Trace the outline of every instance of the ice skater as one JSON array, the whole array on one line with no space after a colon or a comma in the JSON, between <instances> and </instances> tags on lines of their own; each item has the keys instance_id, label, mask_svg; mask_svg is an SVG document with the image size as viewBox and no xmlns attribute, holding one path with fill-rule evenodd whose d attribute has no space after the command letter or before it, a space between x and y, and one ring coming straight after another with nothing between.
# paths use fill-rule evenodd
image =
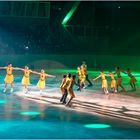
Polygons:
<instances>
[{"instance_id":1,"label":"ice skater","mask_svg":"<svg viewBox=\"0 0 140 140\"><path fill-rule=\"evenodd\" d=\"M62 94L63 97L64 91L63 85L64 85L66 81L66 75L63 75L63 77L62 82L60 86L60 90Z\"/></svg>"},{"instance_id":2,"label":"ice skater","mask_svg":"<svg viewBox=\"0 0 140 140\"><path fill-rule=\"evenodd\" d=\"M122 79L121 72L124 72L119 68L121 67L117 67L116 70L117 71L113 74L117 74L117 90L118 92L118 88L121 87L122 89L122 91L126 91L124 87L122 85Z\"/></svg>"},{"instance_id":3,"label":"ice skater","mask_svg":"<svg viewBox=\"0 0 140 140\"><path fill-rule=\"evenodd\" d=\"M83 60L81 67L83 69L86 81L89 83L88 87L92 86L93 85L91 81L89 80L88 75L87 65L85 60Z\"/></svg>"},{"instance_id":4,"label":"ice skater","mask_svg":"<svg viewBox=\"0 0 140 140\"><path fill-rule=\"evenodd\" d=\"M67 88L69 87L71 80L71 75L72 74L68 73L66 79L66 80L63 86L64 90L64 94L62 96L60 100L61 103L62 101L62 104L66 104L66 101L68 93L68 89Z\"/></svg>"},{"instance_id":5,"label":"ice skater","mask_svg":"<svg viewBox=\"0 0 140 140\"><path fill-rule=\"evenodd\" d=\"M25 66L24 70L23 68L17 68L22 71L23 71L24 74L21 82L24 87L24 92L27 93L28 93L28 86L30 83L30 73L36 73L34 71L30 70L28 66Z\"/></svg>"},{"instance_id":6,"label":"ice skater","mask_svg":"<svg viewBox=\"0 0 140 140\"><path fill-rule=\"evenodd\" d=\"M93 81L98 80L96 79L101 78L102 82L102 88L104 93L106 94L110 93L108 91L108 85L107 81L105 77L108 75L104 74L104 71L102 69L100 72L100 75L97 77L93 79Z\"/></svg>"},{"instance_id":7,"label":"ice skater","mask_svg":"<svg viewBox=\"0 0 140 140\"><path fill-rule=\"evenodd\" d=\"M78 85L78 89L76 90L80 90L81 92L81 90L85 85L85 79L86 77L82 68L81 70L81 67L77 67L78 81L77 80Z\"/></svg>"},{"instance_id":8,"label":"ice skater","mask_svg":"<svg viewBox=\"0 0 140 140\"><path fill-rule=\"evenodd\" d=\"M10 84L10 89L11 87L10 91L12 94L13 90L13 83L14 79L13 70L20 70L18 68L14 67L12 67L12 63L8 63L8 66L4 67L0 67L0 69L6 69L6 71L7 73L5 78L4 81L5 82L4 91L2 92L6 93L7 85Z\"/></svg>"},{"instance_id":9,"label":"ice skater","mask_svg":"<svg viewBox=\"0 0 140 140\"><path fill-rule=\"evenodd\" d=\"M40 95L42 95L42 91L45 87L46 81L46 77L55 78L56 76L48 74L45 73L44 69L40 69L42 70L39 72L34 71L34 74L38 74L40 76L39 80L37 84L37 86L40 90Z\"/></svg>"},{"instance_id":10,"label":"ice skater","mask_svg":"<svg viewBox=\"0 0 140 140\"><path fill-rule=\"evenodd\" d=\"M73 75L70 81L70 83L67 89L69 96L70 94L70 99L69 100L66 104L66 106L70 106L70 104L73 99L74 97L75 99L75 95L73 89L74 84L75 85L79 86L78 85L75 80L77 78L75 77L77 76Z\"/></svg>"},{"instance_id":11,"label":"ice skater","mask_svg":"<svg viewBox=\"0 0 140 140\"><path fill-rule=\"evenodd\" d=\"M128 74L129 78L130 76L130 80L129 83L132 89L132 90L136 91L136 88L135 83L138 81L136 79L132 74L129 68L128 67L125 73Z\"/></svg>"},{"instance_id":12,"label":"ice skater","mask_svg":"<svg viewBox=\"0 0 140 140\"><path fill-rule=\"evenodd\" d=\"M116 80L115 80L114 75L111 70L109 73L109 75L111 79L111 91L115 93L117 92L116 84Z\"/></svg>"}]
</instances>

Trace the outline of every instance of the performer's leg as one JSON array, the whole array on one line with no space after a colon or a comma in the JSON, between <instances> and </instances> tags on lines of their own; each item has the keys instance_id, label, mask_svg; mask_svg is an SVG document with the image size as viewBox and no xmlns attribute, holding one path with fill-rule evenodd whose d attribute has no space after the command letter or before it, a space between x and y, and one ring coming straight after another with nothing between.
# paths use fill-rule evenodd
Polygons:
<instances>
[{"instance_id":1,"label":"performer's leg","mask_svg":"<svg viewBox=\"0 0 140 140\"><path fill-rule=\"evenodd\" d=\"M107 88L104 88L105 94L108 94L109 93Z\"/></svg>"},{"instance_id":2,"label":"performer's leg","mask_svg":"<svg viewBox=\"0 0 140 140\"><path fill-rule=\"evenodd\" d=\"M13 88L13 83L10 83L11 88Z\"/></svg>"},{"instance_id":3,"label":"performer's leg","mask_svg":"<svg viewBox=\"0 0 140 140\"><path fill-rule=\"evenodd\" d=\"M44 89L40 88L40 94L42 97L42 90Z\"/></svg>"},{"instance_id":4,"label":"performer's leg","mask_svg":"<svg viewBox=\"0 0 140 140\"><path fill-rule=\"evenodd\" d=\"M135 83L134 82L133 85L135 91L136 89Z\"/></svg>"},{"instance_id":5,"label":"performer's leg","mask_svg":"<svg viewBox=\"0 0 140 140\"><path fill-rule=\"evenodd\" d=\"M73 98L75 98L75 93L74 95L73 89L71 89L67 92L70 94L70 99L69 100L66 104L66 106L69 106Z\"/></svg>"},{"instance_id":6,"label":"performer's leg","mask_svg":"<svg viewBox=\"0 0 140 140\"><path fill-rule=\"evenodd\" d=\"M113 92L115 92L115 88L113 86L111 89L111 92L115 93Z\"/></svg>"},{"instance_id":7,"label":"performer's leg","mask_svg":"<svg viewBox=\"0 0 140 140\"><path fill-rule=\"evenodd\" d=\"M105 92L105 88L102 88L103 92L104 94Z\"/></svg>"},{"instance_id":8,"label":"performer's leg","mask_svg":"<svg viewBox=\"0 0 140 140\"><path fill-rule=\"evenodd\" d=\"M117 90L115 86L113 89L114 94L115 93L117 93Z\"/></svg>"},{"instance_id":9,"label":"performer's leg","mask_svg":"<svg viewBox=\"0 0 140 140\"><path fill-rule=\"evenodd\" d=\"M73 97L72 96L66 104L66 106L69 106L71 101L72 101Z\"/></svg>"},{"instance_id":10,"label":"performer's leg","mask_svg":"<svg viewBox=\"0 0 140 140\"><path fill-rule=\"evenodd\" d=\"M10 92L13 92L13 83L10 83L11 88Z\"/></svg>"},{"instance_id":11,"label":"performer's leg","mask_svg":"<svg viewBox=\"0 0 140 140\"><path fill-rule=\"evenodd\" d=\"M24 85L25 93L28 93L28 86L26 85Z\"/></svg>"},{"instance_id":12,"label":"performer's leg","mask_svg":"<svg viewBox=\"0 0 140 140\"><path fill-rule=\"evenodd\" d=\"M119 85L117 83L117 91L119 91Z\"/></svg>"},{"instance_id":13,"label":"performer's leg","mask_svg":"<svg viewBox=\"0 0 140 140\"><path fill-rule=\"evenodd\" d=\"M134 87L133 88L133 83L130 83L131 88L133 89Z\"/></svg>"},{"instance_id":14,"label":"performer's leg","mask_svg":"<svg viewBox=\"0 0 140 140\"><path fill-rule=\"evenodd\" d=\"M86 76L86 80L88 81L89 85L87 86L92 86L93 85L89 79L87 74Z\"/></svg>"},{"instance_id":15,"label":"performer's leg","mask_svg":"<svg viewBox=\"0 0 140 140\"><path fill-rule=\"evenodd\" d=\"M81 87L82 89L85 85L82 81L81 83Z\"/></svg>"},{"instance_id":16,"label":"performer's leg","mask_svg":"<svg viewBox=\"0 0 140 140\"><path fill-rule=\"evenodd\" d=\"M61 102L63 102L66 92L67 92L65 88L64 91L64 93L61 98L60 101Z\"/></svg>"},{"instance_id":17,"label":"performer's leg","mask_svg":"<svg viewBox=\"0 0 140 140\"><path fill-rule=\"evenodd\" d=\"M120 84L119 86L124 90L122 91L126 91L124 87Z\"/></svg>"},{"instance_id":18,"label":"performer's leg","mask_svg":"<svg viewBox=\"0 0 140 140\"><path fill-rule=\"evenodd\" d=\"M60 87L60 91L61 91L63 97L64 92L64 88L62 87Z\"/></svg>"},{"instance_id":19,"label":"performer's leg","mask_svg":"<svg viewBox=\"0 0 140 140\"><path fill-rule=\"evenodd\" d=\"M7 83L5 83L4 89L4 93L5 91L6 93Z\"/></svg>"},{"instance_id":20,"label":"performer's leg","mask_svg":"<svg viewBox=\"0 0 140 140\"><path fill-rule=\"evenodd\" d=\"M64 96L65 92L60 99L60 102L62 102L64 98L65 94Z\"/></svg>"},{"instance_id":21,"label":"performer's leg","mask_svg":"<svg viewBox=\"0 0 140 140\"><path fill-rule=\"evenodd\" d=\"M76 90L81 90L80 80L79 78L77 82L78 84L78 89Z\"/></svg>"},{"instance_id":22,"label":"performer's leg","mask_svg":"<svg viewBox=\"0 0 140 140\"><path fill-rule=\"evenodd\" d=\"M68 92L69 91L65 90L64 97L62 103L65 104L66 104L67 94L68 96Z\"/></svg>"},{"instance_id":23,"label":"performer's leg","mask_svg":"<svg viewBox=\"0 0 140 140\"><path fill-rule=\"evenodd\" d=\"M60 102L62 102L64 97L64 93L60 99Z\"/></svg>"},{"instance_id":24,"label":"performer's leg","mask_svg":"<svg viewBox=\"0 0 140 140\"><path fill-rule=\"evenodd\" d=\"M27 89L27 85L24 85L25 89Z\"/></svg>"}]
</instances>

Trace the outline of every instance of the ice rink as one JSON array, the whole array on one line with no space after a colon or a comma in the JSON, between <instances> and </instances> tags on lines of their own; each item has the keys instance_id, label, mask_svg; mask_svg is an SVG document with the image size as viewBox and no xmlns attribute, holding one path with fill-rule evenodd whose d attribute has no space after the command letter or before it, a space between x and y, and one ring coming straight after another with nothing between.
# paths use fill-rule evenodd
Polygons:
<instances>
[{"instance_id":1,"label":"ice rink","mask_svg":"<svg viewBox=\"0 0 140 140\"><path fill-rule=\"evenodd\" d=\"M61 104L60 101L61 94L59 88L61 81L62 74L57 74L56 78L48 78L46 83L46 87L43 91L41 96L39 90L36 86L38 80L38 76L32 76L28 94L25 94L21 82L22 75L16 75L14 83L14 92L11 94L8 86L6 93L3 93L3 89L4 85L3 83L4 75L0 77L1 81L0 98L0 122L1 120L0 134L1 138L69 138L122 138L140 138L139 132L140 132L140 101L139 92L140 90L138 86L136 91L132 91L128 84L124 82L124 85L128 92L111 93L106 95L102 92L100 87L101 83L100 79L93 83L93 87L87 87L86 89L82 89L82 91L76 91L77 87L75 85L74 89L76 97L72 102L71 107L67 107ZM8 131L9 135L5 135ZM104 132L101 135L100 131Z\"/></svg>"}]
</instances>

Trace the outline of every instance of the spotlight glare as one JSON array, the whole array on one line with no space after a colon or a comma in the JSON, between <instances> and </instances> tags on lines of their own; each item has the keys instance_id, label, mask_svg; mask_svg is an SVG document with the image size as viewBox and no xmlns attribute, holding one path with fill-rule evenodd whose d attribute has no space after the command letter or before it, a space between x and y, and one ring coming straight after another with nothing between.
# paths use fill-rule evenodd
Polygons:
<instances>
[{"instance_id":1,"label":"spotlight glare","mask_svg":"<svg viewBox=\"0 0 140 140\"><path fill-rule=\"evenodd\" d=\"M5 100L0 100L0 104L4 104L8 101Z\"/></svg>"},{"instance_id":2,"label":"spotlight glare","mask_svg":"<svg viewBox=\"0 0 140 140\"><path fill-rule=\"evenodd\" d=\"M85 125L84 126L84 127L94 129L99 129L106 128L110 128L111 126L107 124L87 124Z\"/></svg>"},{"instance_id":3,"label":"spotlight glare","mask_svg":"<svg viewBox=\"0 0 140 140\"><path fill-rule=\"evenodd\" d=\"M38 115L42 113L38 112L30 111L25 112L27 111L23 112L21 112L20 115L27 115L31 116L34 115Z\"/></svg>"}]
</instances>

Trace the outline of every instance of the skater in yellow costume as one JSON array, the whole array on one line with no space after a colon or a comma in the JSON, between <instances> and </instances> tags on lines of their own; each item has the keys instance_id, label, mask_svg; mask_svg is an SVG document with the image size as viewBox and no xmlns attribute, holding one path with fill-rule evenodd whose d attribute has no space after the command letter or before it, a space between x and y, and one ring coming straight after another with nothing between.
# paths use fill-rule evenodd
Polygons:
<instances>
[{"instance_id":1,"label":"skater in yellow costume","mask_svg":"<svg viewBox=\"0 0 140 140\"><path fill-rule=\"evenodd\" d=\"M68 93L68 88L70 84L71 80L71 75L72 74L68 73L66 79L66 81L63 86L64 92L64 93L61 98L60 101L61 102L63 103L61 104L66 104L66 101Z\"/></svg>"},{"instance_id":2,"label":"skater in yellow costume","mask_svg":"<svg viewBox=\"0 0 140 140\"><path fill-rule=\"evenodd\" d=\"M28 93L28 86L30 83L30 73L34 73L34 71L30 70L28 66L27 67L26 65L24 69L20 68L18 69L21 70L25 73L24 74L21 82L24 87L25 91L25 93Z\"/></svg>"},{"instance_id":3,"label":"skater in yellow costume","mask_svg":"<svg viewBox=\"0 0 140 140\"><path fill-rule=\"evenodd\" d=\"M93 79L93 81L98 80L96 79L101 78L102 82L102 88L104 93L106 94L110 93L108 91L108 84L106 78L104 77L109 75L104 74L103 70L101 70L100 73L101 74L97 77Z\"/></svg>"},{"instance_id":4,"label":"skater in yellow costume","mask_svg":"<svg viewBox=\"0 0 140 140\"><path fill-rule=\"evenodd\" d=\"M135 83L137 82L136 78L132 75L130 70L129 67L125 73L128 74L129 78L130 76L130 80L129 83L133 90L137 90L136 89Z\"/></svg>"},{"instance_id":5,"label":"skater in yellow costume","mask_svg":"<svg viewBox=\"0 0 140 140\"><path fill-rule=\"evenodd\" d=\"M117 92L120 85L120 87L121 87L123 91L126 91L122 85L122 77L120 73L123 72L120 68L121 67L117 67L116 70L115 75L116 73L118 78L117 81Z\"/></svg>"},{"instance_id":6,"label":"skater in yellow costume","mask_svg":"<svg viewBox=\"0 0 140 140\"><path fill-rule=\"evenodd\" d=\"M79 87L80 88L76 89L81 91L82 87L83 88L85 84L86 75L84 74L84 70L80 67L77 68L78 79L78 83Z\"/></svg>"},{"instance_id":7,"label":"skater in yellow costume","mask_svg":"<svg viewBox=\"0 0 140 140\"><path fill-rule=\"evenodd\" d=\"M85 71L83 67L81 67L81 72L80 77L81 85L82 83L84 87L85 86L85 82L86 78Z\"/></svg>"},{"instance_id":8,"label":"skater in yellow costume","mask_svg":"<svg viewBox=\"0 0 140 140\"><path fill-rule=\"evenodd\" d=\"M8 66L4 67L0 67L0 69L6 69L7 74L6 75L5 79L3 80L5 81L4 92L6 92L7 85L10 84L11 90L10 91L12 94L13 90L13 86L14 76L12 72L14 71L12 70L20 70L18 68L12 67L12 64L10 63L9 62Z\"/></svg>"},{"instance_id":9,"label":"skater in yellow costume","mask_svg":"<svg viewBox=\"0 0 140 140\"><path fill-rule=\"evenodd\" d=\"M111 89L114 93L117 92L116 87L116 81L114 77L114 73L113 75L112 71L110 71L109 75L111 79Z\"/></svg>"},{"instance_id":10,"label":"skater in yellow costume","mask_svg":"<svg viewBox=\"0 0 140 140\"><path fill-rule=\"evenodd\" d=\"M90 84L88 85L89 87L93 85L91 81L89 80L88 76L88 72L87 67L86 60L83 60L81 67L83 69L85 77L85 80Z\"/></svg>"},{"instance_id":11,"label":"skater in yellow costume","mask_svg":"<svg viewBox=\"0 0 140 140\"><path fill-rule=\"evenodd\" d=\"M42 68L40 73L36 72L33 73L36 74L40 75L39 82L38 80L37 86L40 90L40 93L42 93L42 91L45 87L46 79L46 77L49 77L54 78L56 76L52 75L46 74L44 70Z\"/></svg>"},{"instance_id":12,"label":"skater in yellow costume","mask_svg":"<svg viewBox=\"0 0 140 140\"><path fill-rule=\"evenodd\" d=\"M66 104L66 106L69 106L71 101L72 101L73 98L75 98L75 95L73 91L73 86L78 84L76 82L76 80L75 82L76 77L77 76L73 75L70 81L70 83L67 89L69 96L70 94L70 99L69 100Z\"/></svg>"},{"instance_id":13,"label":"skater in yellow costume","mask_svg":"<svg viewBox=\"0 0 140 140\"><path fill-rule=\"evenodd\" d=\"M60 86L60 90L62 94L63 97L64 91L63 85L64 85L66 81L66 75L63 75L63 77L62 82Z\"/></svg>"}]
</instances>

